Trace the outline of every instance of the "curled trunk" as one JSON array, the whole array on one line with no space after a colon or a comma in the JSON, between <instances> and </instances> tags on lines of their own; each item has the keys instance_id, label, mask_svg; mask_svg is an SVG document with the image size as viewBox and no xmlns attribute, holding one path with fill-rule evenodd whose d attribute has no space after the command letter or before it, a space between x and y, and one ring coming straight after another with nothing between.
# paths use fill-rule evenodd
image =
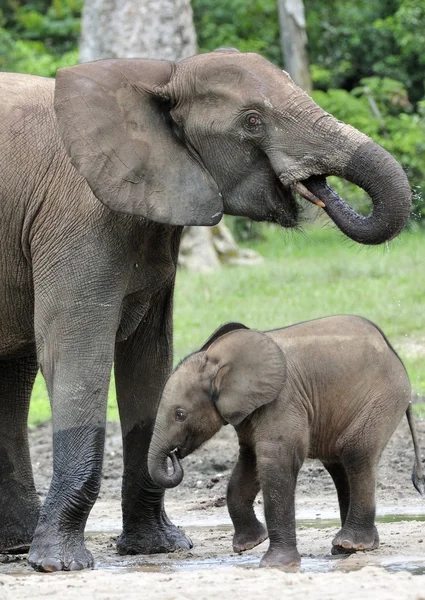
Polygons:
<instances>
[{"instance_id":1,"label":"curled trunk","mask_svg":"<svg viewBox=\"0 0 425 600\"><path fill-rule=\"evenodd\" d=\"M367 216L363 216L350 207L326 182L325 178L319 176L310 178L304 182L305 187L325 205L324 209L340 230L354 241L364 244L374 245L388 241L395 237L407 223L411 208L411 191L409 183L403 169L392 156L380 146L369 139L357 148L345 166L336 174L357 185L366 191L372 200L373 206L371 213Z\"/></svg>"},{"instance_id":2,"label":"curled trunk","mask_svg":"<svg viewBox=\"0 0 425 600\"><path fill-rule=\"evenodd\" d=\"M176 453L177 452L166 452L159 448L155 443L153 448L151 443L148 458L148 469L151 477L156 484L164 488L170 488L175 487L181 483L184 473L181 463ZM167 458L171 458L173 472L169 474Z\"/></svg>"}]
</instances>

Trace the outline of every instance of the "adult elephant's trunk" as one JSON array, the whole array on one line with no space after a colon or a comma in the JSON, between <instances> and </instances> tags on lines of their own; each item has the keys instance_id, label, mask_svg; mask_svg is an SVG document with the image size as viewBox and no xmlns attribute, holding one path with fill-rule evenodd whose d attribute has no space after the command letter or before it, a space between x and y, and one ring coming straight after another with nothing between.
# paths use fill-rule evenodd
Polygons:
<instances>
[{"instance_id":1,"label":"adult elephant's trunk","mask_svg":"<svg viewBox=\"0 0 425 600\"><path fill-rule=\"evenodd\" d=\"M175 487L181 483L184 473L180 460L175 451L169 452L162 450L159 443L153 439L150 446L148 457L148 468L150 475L155 483L160 486L166 488L170 488ZM173 472L169 474L167 458L171 458Z\"/></svg>"},{"instance_id":2,"label":"adult elephant's trunk","mask_svg":"<svg viewBox=\"0 0 425 600\"><path fill-rule=\"evenodd\" d=\"M375 245L394 238L406 224L411 210L411 192L408 180L402 168L390 154L379 145L366 138L365 142L359 146L337 175L363 188L371 198L373 205L372 212L367 216L359 215L328 185L323 177L312 177L302 182L313 195L324 203L324 209L342 232L355 241L364 244Z\"/></svg>"}]
</instances>

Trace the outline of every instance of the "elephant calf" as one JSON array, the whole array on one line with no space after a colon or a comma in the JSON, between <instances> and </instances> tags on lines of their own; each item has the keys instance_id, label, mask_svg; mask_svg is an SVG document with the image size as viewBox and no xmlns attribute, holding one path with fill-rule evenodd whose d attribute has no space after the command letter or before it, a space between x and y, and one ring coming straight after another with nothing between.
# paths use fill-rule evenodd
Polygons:
<instances>
[{"instance_id":1,"label":"elephant calf","mask_svg":"<svg viewBox=\"0 0 425 600\"><path fill-rule=\"evenodd\" d=\"M259 566L299 565L301 559L296 546L294 495L298 473L306 457L320 459L334 481L337 490L342 527L333 540L332 554L345 553L378 548L379 538L375 523L375 489L377 465L382 452L405 412L413 438L416 459L412 479L420 494L423 478L420 457L410 403L410 382L402 362L382 332L372 322L356 316L332 316L262 333L236 323L228 323L217 330L199 351L187 357L170 376L163 391L149 452L148 465L153 480L160 486L173 487L181 482L183 475L180 459L190 454L219 430L222 425L230 423L236 428L240 446L239 457L228 486L227 499L229 512L235 528L233 547L236 552L250 549L269 537L270 545ZM261 488L263 493L267 531L254 515L253 501ZM172 459L173 472L168 474L167 457Z\"/></svg>"}]
</instances>

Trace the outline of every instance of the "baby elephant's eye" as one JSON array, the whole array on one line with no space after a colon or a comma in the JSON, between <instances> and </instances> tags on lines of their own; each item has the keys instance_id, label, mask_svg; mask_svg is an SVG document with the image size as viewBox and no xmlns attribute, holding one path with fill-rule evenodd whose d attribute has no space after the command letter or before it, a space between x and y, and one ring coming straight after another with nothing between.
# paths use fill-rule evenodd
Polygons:
<instances>
[{"instance_id":1,"label":"baby elephant's eye","mask_svg":"<svg viewBox=\"0 0 425 600\"><path fill-rule=\"evenodd\" d=\"M178 421L184 421L187 417L187 411L183 410L185 409L176 409L175 414L175 419Z\"/></svg>"}]
</instances>

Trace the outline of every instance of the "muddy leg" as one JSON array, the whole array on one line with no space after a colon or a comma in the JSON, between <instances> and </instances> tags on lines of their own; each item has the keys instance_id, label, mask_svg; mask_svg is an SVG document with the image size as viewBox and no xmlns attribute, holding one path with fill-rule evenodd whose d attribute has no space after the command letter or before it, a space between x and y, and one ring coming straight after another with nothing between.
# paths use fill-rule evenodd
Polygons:
<instances>
[{"instance_id":1,"label":"muddy leg","mask_svg":"<svg viewBox=\"0 0 425 600\"><path fill-rule=\"evenodd\" d=\"M93 269L90 285L75 278L76 264L65 258L54 263L39 264L39 278L35 277L35 326L38 360L46 382L52 409L53 443L53 474L49 490L40 514L28 557L29 563L36 569L42 571L73 570L93 567L93 557L85 546L84 531L86 522L99 491L103 456L108 388L113 360L119 309L110 299L109 292L112 273L105 268L97 280ZM93 246L88 244L80 249L81 262L85 252L93 253ZM80 264L87 269L93 263L88 259ZM50 273L47 281L40 276L45 272Z\"/></svg>"},{"instance_id":2,"label":"muddy leg","mask_svg":"<svg viewBox=\"0 0 425 600\"><path fill-rule=\"evenodd\" d=\"M123 530L117 541L117 549L120 554L146 554L173 551L180 548L188 549L192 547L192 541L169 520L164 508L164 490L156 485L150 477L147 467L147 456L161 391L170 372L172 363L172 323L171 319L172 289L163 297L159 298L137 330L128 340L116 344L115 373L118 403L123 436L124 466L122 493Z\"/></svg>"},{"instance_id":3,"label":"muddy leg","mask_svg":"<svg viewBox=\"0 0 425 600\"><path fill-rule=\"evenodd\" d=\"M31 355L17 359L0 361L0 552L27 552L37 524L40 508L40 503L35 489L29 453L27 426L28 411L31 392L38 367L35 352Z\"/></svg>"}]
</instances>

